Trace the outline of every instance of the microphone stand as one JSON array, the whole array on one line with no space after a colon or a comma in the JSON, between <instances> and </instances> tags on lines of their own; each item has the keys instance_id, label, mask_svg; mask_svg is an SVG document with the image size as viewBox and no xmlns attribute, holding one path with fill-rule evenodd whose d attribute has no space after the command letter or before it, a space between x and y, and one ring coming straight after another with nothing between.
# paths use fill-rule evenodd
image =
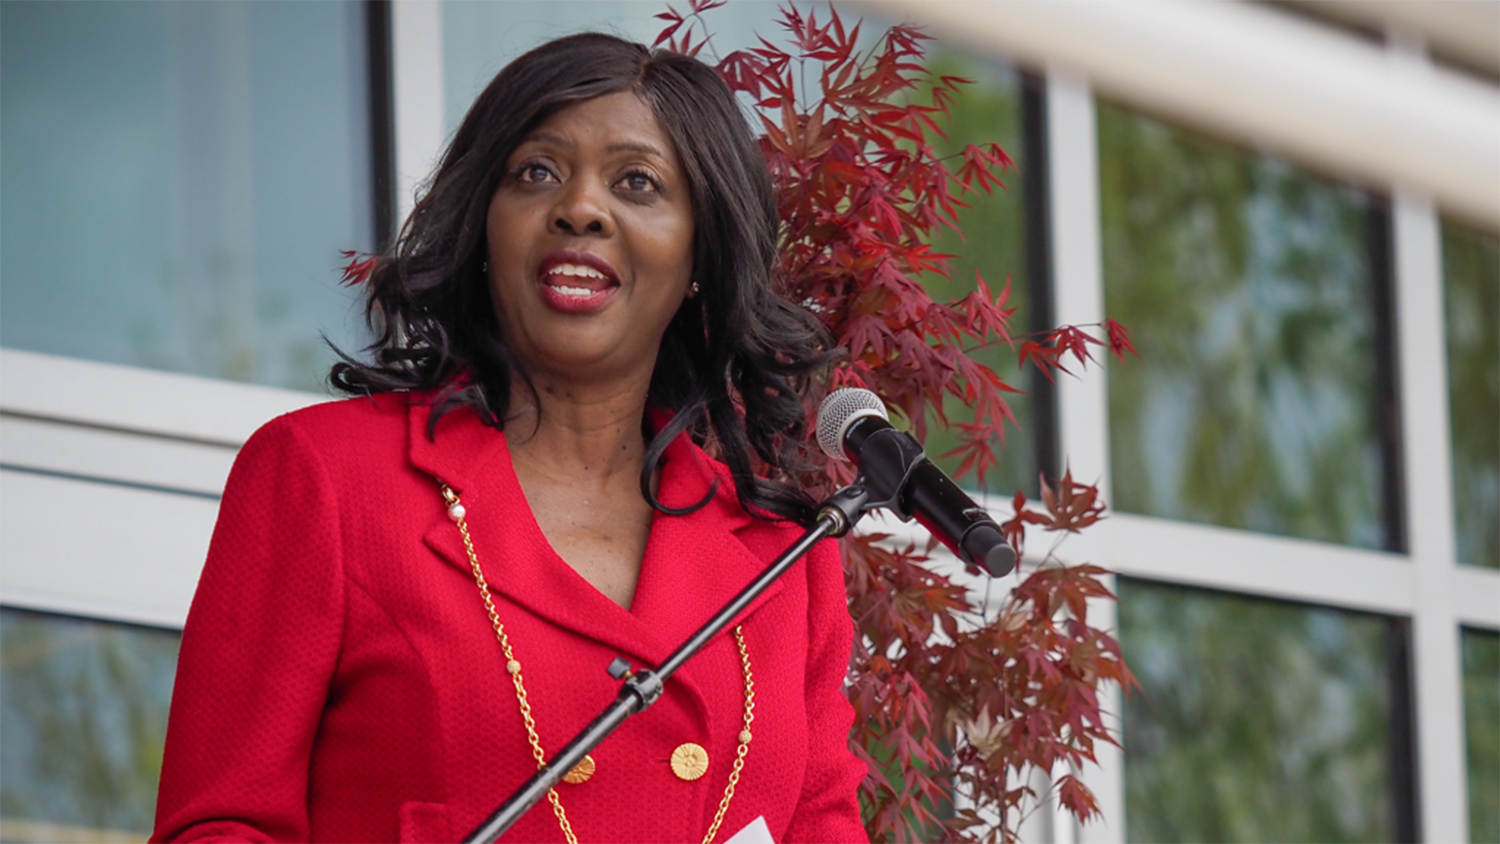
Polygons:
<instances>
[{"instance_id":1,"label":"microphone stand","mask_svg":"<svg viewBox=\"0 0 1500 844\"><path fill-rule=\"evenodd\" d=\"M617 658L607 669L614 678L624 680L617 699L561 749L551 762L539 770L465 838L465 842L493 842L558 784L565 775L630 716L644 710L661 696L665 681L706 644L728 626L731 621L821 539L845 535L870 508L889 505L889 500L872 503L862 475L854 484L836 491L821 506L813 526L655 669L642 669L632 673L624 658Z\"/></svg>"}]
</instances>

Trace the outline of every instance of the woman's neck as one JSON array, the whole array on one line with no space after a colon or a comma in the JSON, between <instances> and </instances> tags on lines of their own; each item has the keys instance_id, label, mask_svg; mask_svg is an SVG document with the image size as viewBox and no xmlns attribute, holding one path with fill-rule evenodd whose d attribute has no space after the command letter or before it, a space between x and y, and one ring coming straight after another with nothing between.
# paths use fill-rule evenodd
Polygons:
<instances>
[{"instance_id":1,"label":"woman's neck","mask_svg":"<svg viewBox=\"0 0 1500 844\"><path fill-rule=\"evenodd\" d=\"M642 433L647 394L643 383L562 384L550 379L533 379L534 392L526 388L524 379L516 378L512 410L504 425L513 461L559 482L605 486L624 477L636 483L643 465L646 444Z\"/></svg>"},{"instance_id":2,"label":"woman's neck","mask_svg":"<svg viewBox=\"0 0 1500 844\"><path fill-rule=\"evenodd\" d=\"M582 385L575 378L564 383L533 377L531 391L520 378L516 401L504 427L515 475L539 528L557 555L600 592L624 608L631 606L652 522L652 508L641 493L640 480L646 447L642 427L648 381Z\"/></svg>"}]
</instances>

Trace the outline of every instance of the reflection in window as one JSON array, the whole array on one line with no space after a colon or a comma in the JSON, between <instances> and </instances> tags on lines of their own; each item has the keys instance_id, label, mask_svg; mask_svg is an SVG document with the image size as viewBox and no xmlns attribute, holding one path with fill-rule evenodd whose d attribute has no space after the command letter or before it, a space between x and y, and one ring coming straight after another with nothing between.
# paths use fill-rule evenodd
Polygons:
<instances>
[{"instance_id":1,"label":"reflection in window","mask_svg":"<svg viewBox=\"0 0 1500 844\"><path fill-rule=\"evenodd\" d=\"M1500 569L1500 434L1500 307L1500 239L1444 221L1442 232L1453 478L1457 557L1462 562Z\"/></svg>"},{"instance_id":2,"label":"reflection in window","mask_svg":"<svg viewBox=\"0 0 1500 844\"><path fill-rule=\"evenodd\" d=\"M505 3L452 1L442 4L445 134L455 131L470 106L496 73L510 61L548 40L583 31L600 31L650 45L665 24L655 17L669 5L661 0L577 0L561 3L550 0L514 0ZM777 23L779 3L734 2L706 13L704 19L715 36L702 58L711 62L736 50L758 46L756 32L777 43L786 34Z\"/></svg>"},{"instance_id":3,"label":"reflection in window","mask_svg":"<svg viewBox=\"0 0 1500 844\"><path fill-rule=\"evenodd\" d=\"M1131 327L1141 359L1111 370L1109 384L1112 467L1118 510L1375 548L1400 546L1384 456L1393 450L1379 428L1379 406L1390 397L1376 362L1389 347L1379 342L1376 300L1383 293L1387 220L1367 195L1324 181L1268 156L1247 153L1103 103L1098 112L1106 308L1109 316Z\"/></svg>"},{"instance_id":4,"label":"reflection in window","mask_svg":"<svg viewBox=\"0 0 1500 844\"><path fill-rule=\"evenodd\" d=\"M5 2L0 23L0 144L4 150L0 212L0 276L5 306L0 318L0 344L20 349L288 387L319 389L332 358L319 333L353 352L365 343L360 316L338 282L339 250L374 247L363 10L359 3L93 3Z\"/></svg>"},{"instance_id":5,"label":"reflection in window","mask_svg":"<svg viewBox=\"0 0 1500 844\"><path fill-rule=\"evenodd\" d=\"M8 609L0 609L0 732L4 734L4 753L0 760L0 838L6 841L117 840L142 840L152 829L157 786L180 635L175 632Z\"/></svg>"},{"instance_id":6,"label":"reflection in window","mask_svg":"<svg viewBox=\"0 0 1500 844\"><path fill-rule=\"evenodd\" d=\"M1405 739L1404 682L1404 632L1399 623L1382 617L1123 579L1119 582L1119 638L1142 689L1126 698L1123 719L1127 841L1393 841L1412 836L1409 744Z\"/></svg>"},{"instance_id":7,"label":"reflection in window","mask_svg":"<svg viewBox=\"0 0 1500 844\"><path fill-rule=\"evenodd\" d=\"M1465 629L1462 636L1463 681L1470 838L1472 842L1500 842L1500 632Z\"/></svg>"},{"instance_id":8,"label":"reflection in window","mask_svg":"<svg viewBox=\"0 0 1500 844\"><path fill-rule=\"evenodd\" d=\"M1045 298L1032 295L1047 286L1045 237L1044 198L1027 179L1041 179L1041 136L1027 137L1027 121L1042 120L1040 82L1011 69L948 50L934 49L929 66L937 76L956 76L972 80L952 102L949 121L943 125L948 139L937 139L934 145L940 155L959 156L967 144L999 143L1016 163L1018 169L1002 174L1007 188L962 197L971 207L959 211L963 238L943 227L932 245L935 252L954 255L949 278L931 275L924 281L935 301L950 301L973 292L976 270L998 295L1009 279L1011 287L1010 305L1019 308L1010 329L1015 336L1049 327ZM1039 469L1055 474L1050 391L1046 382L1034 369L1018 371L1016 350L999 344L973 355L1013 386L1028 392L1006 396L1021 427L1009 427L999 465L990 470L982 486L970 475L962 479L964 485L1008 496L1020 488L1035 498ZM949 473L956 471L959 459L940 457L960 442L952 433L931 432L925 444L928 453ZM955 424L969 418L960 401L950 397L944 410Z\"/></svg>"}]
</instances>

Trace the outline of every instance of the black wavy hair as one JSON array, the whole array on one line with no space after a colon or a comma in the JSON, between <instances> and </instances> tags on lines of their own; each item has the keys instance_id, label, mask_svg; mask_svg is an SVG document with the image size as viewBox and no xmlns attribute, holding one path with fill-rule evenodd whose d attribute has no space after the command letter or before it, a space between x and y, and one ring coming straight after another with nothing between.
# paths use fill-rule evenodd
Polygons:
<instances>
[{"instance_id":1,"label":"black wavy hair","mask_svg":"<svg viewBox=\"0 0 1500 844\"><path fill-rule=\"evenodd\" d=\"M666 330L649 389L648 406L673 413L649 441L640 490L654 509L673 514L687 513L708 502L677 510L658 501L649 482L668 443L685 430L730 467L742 507L759 518L782 518L810 524L814 501L790 479L803 468L800 454L807 437L803 395L831 357L821 323L772 289L778 222L770 174L733 94L713 69L691 57L645 47L607 34L583 33L544 43L503 68L471 107L393 247L377 259L366 284L366 318L375 336L369 364L346 356L330 370L334 388L355 395L397 391L433 391L430 434L443 413L468 406L489 426L503 427L514 390L513 371L526 378L498 326L485 273L487 211L512 152L539 123L569 104L623 90L633 90L647 103L675 146L691 191L694 225L692 280L701 291L680 308ZM770 478L757 477L753 464L757 456Z\"/></svg>"}]
</instances>

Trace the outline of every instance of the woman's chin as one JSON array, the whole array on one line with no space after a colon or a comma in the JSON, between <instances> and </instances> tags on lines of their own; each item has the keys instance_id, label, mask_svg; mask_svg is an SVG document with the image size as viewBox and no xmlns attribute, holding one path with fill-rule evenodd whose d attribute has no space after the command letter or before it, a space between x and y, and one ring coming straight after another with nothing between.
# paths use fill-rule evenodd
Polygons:
<instances>
[{"instance_id":1,"label":"woman's chin","mask_svg":"<svg viewBox=\"0 0 1500 844\"><path fill-rule=\"evenodd\" d=\"M640 355L621 354L619 349L581 341L561 347L536 350L530 357L528 370L536 375L543 375L551 381L567 384L620 384L638 375L649 381L651 367L642 365Z\"/></svg>"}]
</instances>

